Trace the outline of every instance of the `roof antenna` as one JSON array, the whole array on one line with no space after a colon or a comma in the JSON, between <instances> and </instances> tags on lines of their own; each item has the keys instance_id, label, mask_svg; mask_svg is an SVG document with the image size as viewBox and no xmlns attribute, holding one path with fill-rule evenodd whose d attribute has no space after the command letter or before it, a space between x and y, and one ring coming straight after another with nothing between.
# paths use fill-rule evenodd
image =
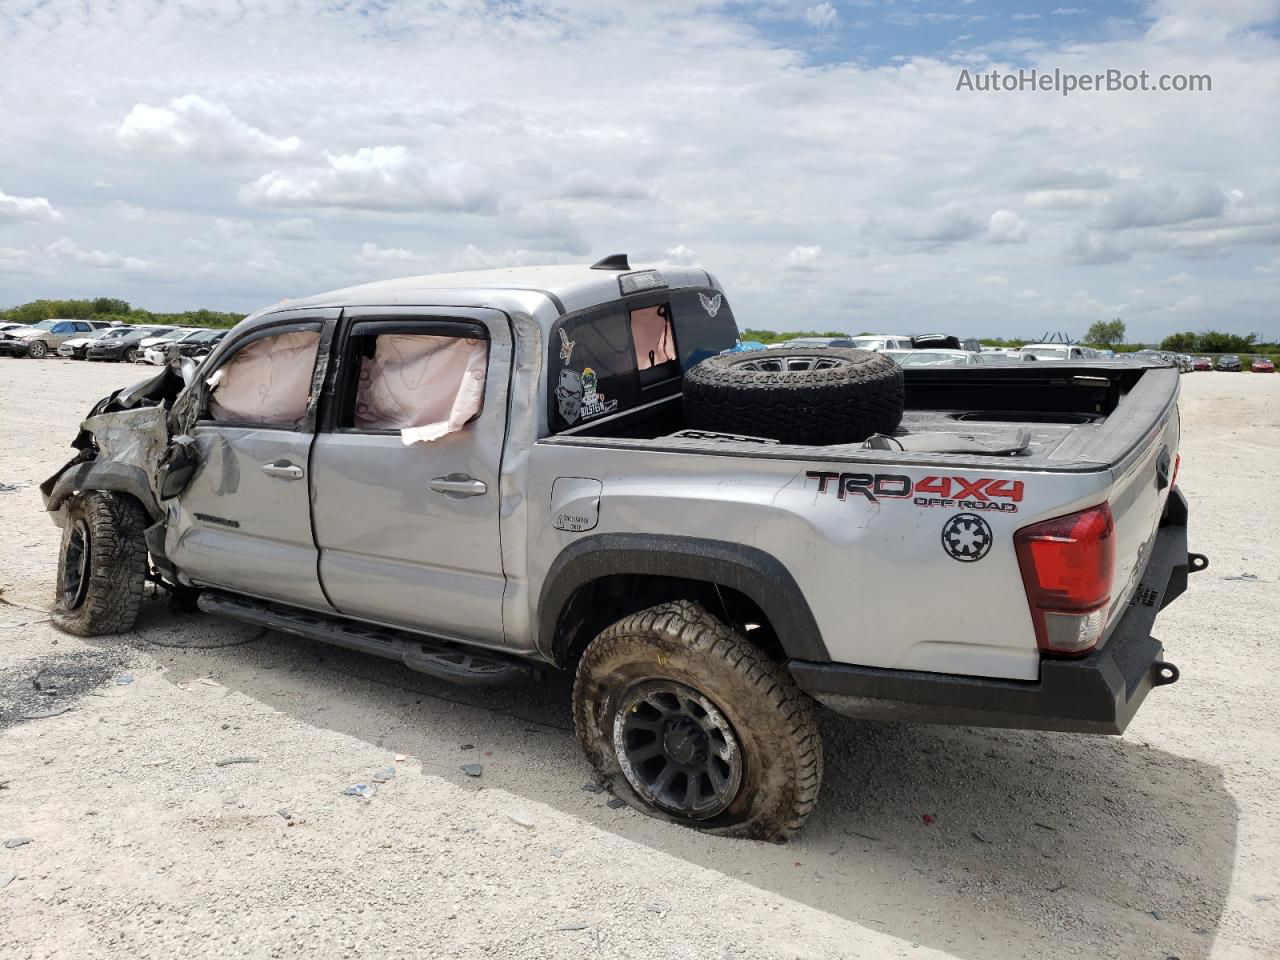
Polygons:
<instances>
[{"instance_id":1,"label":"roof antenna","mask_svg":"<svg viewBox=\"0 0 1280 960\"><path fill-rule=\"evenodd\" d=\"M591 269L602 270L618 270L623 271L630 270L627 254L623 253L608 255L591 266Z\"/></svg>"}]
</instances>

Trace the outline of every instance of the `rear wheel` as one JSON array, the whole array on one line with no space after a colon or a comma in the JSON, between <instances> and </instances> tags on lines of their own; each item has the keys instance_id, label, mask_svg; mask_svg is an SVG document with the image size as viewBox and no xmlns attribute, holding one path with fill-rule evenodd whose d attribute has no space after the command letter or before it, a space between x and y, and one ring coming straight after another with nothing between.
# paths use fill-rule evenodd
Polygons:
<instances>
[{"instance_id":1,"label":"rear wheel","mask_svg":"<svg viewBox=\"0 0 1280 960\"><path fill-rule=\"evenodd\" d=\"M625 618L601 633L588 647L578 667L573 698L577 737L601 781L630 805L650 815L725 836L780 841L800 829L816 801L822 774L822 750L812 704L781 668L750 643L695 603L684 601L657 606Z\"/></svg>"},{"instance_id":2,"label":"rear wheel","mask_svg":"<svg viewBox=\"0 0 1280 960\"><path fill-rule=\"evenodd\" d=\"M68 502L59 560L56 594L52 615L55 625L70 633L87 636L118 633L131 630L137 618L148 568L148 556L144 535L148 519L141 505L131 498L107 492L93 491L81 495Z\"/></svg>"},{"instance_id":3,"label":"rear wheel","mask_svg":"<svg viewBox=\"0 0 1280 960\"><path fill-rule=\"evenodd\" d=\"M37 340L29 344L27 351L29 357L35 359L43 359L48 353L48 345L42 341Z\"/></svg>"},{"instance_id":4,"label":"rear wheel","mask_svg":"<svg viewBox=\"0 0 1280 960\"><path fill-rule=\"evenodd\" d=\"M126 362L133 363L137 361L140 355L138 348L129 348L125 351L124 358Z\"/></svg>"}]
</instances>

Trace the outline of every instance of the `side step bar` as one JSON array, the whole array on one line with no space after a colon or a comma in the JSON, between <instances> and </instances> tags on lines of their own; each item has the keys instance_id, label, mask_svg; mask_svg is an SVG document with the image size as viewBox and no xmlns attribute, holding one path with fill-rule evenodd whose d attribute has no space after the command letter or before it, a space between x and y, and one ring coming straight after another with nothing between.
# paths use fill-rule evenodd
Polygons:
<instances>
[{"instance_id":1,"label":"side step bar","mask_svg":"<svg viewBox=\"0 0 1280 960\"><path fill-rule=\"evenodd\" d=\"M535 679L542 671L537 664L496 653L468 649L457 645L404 631L367 625L348 620L219 592L206 590L199 595L196 606L204 612L239 620L282 632L400 661L413 670L460 685L493 686Z\"/></svg>"}]
</instances>

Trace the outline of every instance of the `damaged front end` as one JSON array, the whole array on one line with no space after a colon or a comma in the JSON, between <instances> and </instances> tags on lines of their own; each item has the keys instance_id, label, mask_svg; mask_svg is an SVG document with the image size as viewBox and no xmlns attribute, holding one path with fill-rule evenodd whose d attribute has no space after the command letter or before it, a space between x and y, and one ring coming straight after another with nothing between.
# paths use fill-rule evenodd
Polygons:
<instances>
[{"instance_id":1,"label":"damaged front end","mask_svg":"<svg viewBox=\"0 0 1280 960\"><path fill-rule=\"evenodd\" d=\"M194 376L194 363L169 364L157 377L117 391L95 404L71 445L78 453L39 486L46 509L60 528L66 524L66 502L83 490L112 491L132 496L144 507L152 522L145 537L155 565L163 571L168 567L164 552L164 510L160 502L179 493L195 469L192 440L184 436L171 437L185 407L183 392Z\"/></svg>"}]
</instances>

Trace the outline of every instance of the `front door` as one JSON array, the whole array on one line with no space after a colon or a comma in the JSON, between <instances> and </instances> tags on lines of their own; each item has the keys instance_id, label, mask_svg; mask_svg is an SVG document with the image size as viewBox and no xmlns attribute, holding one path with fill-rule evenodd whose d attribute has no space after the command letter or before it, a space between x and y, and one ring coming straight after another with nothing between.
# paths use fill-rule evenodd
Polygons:
<instances>
[{"instance_id":1,"label":"front door","mask_svg":"<svg viewBox=\"0 0 1280 960\"><path fill-rule=\"evenodd\" d=\"M210 368L202 370L204 402L192 434L198 446L200 465L182 494L170 503L165 552L190 581L321 610L329 609L319 582L309 503L309 456L314 434L313 378L324 316L311 316L249 330ZM330 312L329 322L336 322L337 310Z\"/></svg>"},{"instance_id":2,"label":"front door","mask_svg":"<svg viewBox=\"0 0 1280 960\"><path fill-rule=\"evenodd\" d=\"M512 346L508 318L498 310L458 308L363 308L344 311L334 390L312 452L311 492L322 583L333 605L343 614L494 646L503 645L502 600L505 585L499 529L499 486Z\"/></svg>"}]
</instances>

